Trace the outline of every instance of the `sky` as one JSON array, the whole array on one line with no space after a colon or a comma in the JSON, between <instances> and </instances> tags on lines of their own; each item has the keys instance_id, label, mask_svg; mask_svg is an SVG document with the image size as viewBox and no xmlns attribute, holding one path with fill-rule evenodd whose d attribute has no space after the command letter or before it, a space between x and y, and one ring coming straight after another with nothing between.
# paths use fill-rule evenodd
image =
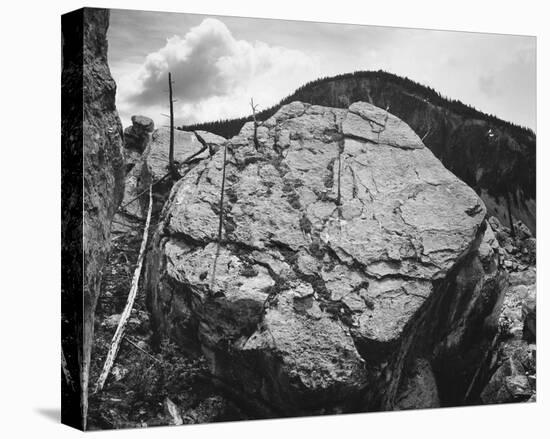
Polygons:
<instances>
[{"instance_id":1,"label":"sky","mask_svg":"<svg viewBox=\"0 0 550 439\"><path fill-rule=\"evenodd\" d=\"M250 115L249 101L252 96L259 110L270 107L305 83L321 77L361 70L383 70L404 76L435 89L445 96L456 99L506 120L536 130L536 41L534 37L325 23L123 10L112 10L108 37L110 70L117 84L117 107L124 126L129 126L131 115L140 114L152 118L157 126L167 125L168 101L168 71L172 74L175 103L173 108L177 125Z\"/></svg>"}]
</instances>

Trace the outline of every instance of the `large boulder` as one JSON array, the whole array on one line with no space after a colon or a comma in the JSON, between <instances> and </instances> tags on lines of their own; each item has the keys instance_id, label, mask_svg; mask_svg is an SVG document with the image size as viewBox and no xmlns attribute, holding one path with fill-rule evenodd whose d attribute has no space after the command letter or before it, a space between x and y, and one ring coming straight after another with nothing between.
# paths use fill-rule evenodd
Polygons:
<instances>
[{"instance_id":1,"label":"large boulder","mask_svg":"<svg viewBox=\"0 0 550 439\"><path fill-rule=\"evenodd\" d=\"M442 357L463 344L468 337L464 322L481 321L477 309L494 299L484 287L496 271L491 243L479 253L480 244L486 240L485 206L472 189L447 171L406 124L386 111L361 101L344 110L293 102L257 127L257 142L253 123L246 123L239 135L228 141L223 207L220 202L224 163L222 152L192 168L173 188L165 207L148 257L146 283L157 336L169 335L188 350L199 349L207 356L213 375L245 400L256 402L263 414L292 415L393 408L407 360L437 350ZM222 221L222 235L219 241L220 217Z\"/></svg>"}]
</instances>

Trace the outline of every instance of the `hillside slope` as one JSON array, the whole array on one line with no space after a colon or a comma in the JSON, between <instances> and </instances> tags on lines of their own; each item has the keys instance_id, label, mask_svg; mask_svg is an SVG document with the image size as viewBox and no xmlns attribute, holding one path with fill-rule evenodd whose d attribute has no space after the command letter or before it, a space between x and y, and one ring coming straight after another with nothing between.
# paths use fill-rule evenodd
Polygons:
<instances>
[{"instance_id":1,"label":"hillside slope","mask_svg":"<svg viewBox=\"0 0 550 439\"><path fill-rule=\"evenodd\" d=\"M265 120L274 114L281 106L296 100L318 105L346 108L353 102L366 101L389 111L407 123L442 162L449 169L476 191L486 204L490 215L496 215L504 224L510 224L510 212L514 220L521 220L536 234L536 136L532 131L478 111L458 101L446 99L434 90L402 77L381 71L367 72L352 73L318 80L305 85L273 107L267 109L258 114L259 120ZM236 135L244 123L251 117L181 127L186 130L203 129L227 137Z\"/></svg>"}]
</instances>

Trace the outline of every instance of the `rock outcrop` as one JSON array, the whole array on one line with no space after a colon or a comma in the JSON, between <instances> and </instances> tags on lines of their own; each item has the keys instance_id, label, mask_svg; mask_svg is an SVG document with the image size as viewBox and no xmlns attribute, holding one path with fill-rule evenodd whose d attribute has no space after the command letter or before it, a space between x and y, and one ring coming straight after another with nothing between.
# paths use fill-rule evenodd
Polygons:
<instances>
[{"instance_id":1,"label":"rock outcrop","mask_svg":"<svg viewBox=\"0 0 550 439\"><path fill-rule=\"evenodd\" d=\"M485 206L472 189L446 170L408 125L386 111L363 102L353 103L347 110L294 103L285 106L258 127L258 149L253 138L253 123L246 124L239 135L227 142L224 205L219 208L224 164L222 153L197 164L174 187L167 202L148 257L146 280L149 304L158 336L169 335L187 350L199 349L207 356L213 375L242 400L252 401L260 416L313 414L396 408L404 399L398 388L411 387L401 379L415 374L405 372L418 367L418 359L434 364L435 380L456 378L451 361L466 350L480 350L483 320L496 301L498 289L497 255L488 243ZM464 362L461 390L445 388L426 397L426 407L463 398L478 364ZM220 215L223 223L223 240L217 241Z\"/></svg>"},{"instance_id":2,"label":"rock outcrop","mask_svg":"<svg viewBox=\"0 0 550 439\"><path fill-rule=\"evenodd\" d=\"M536 270L535 266L536 254L536 243L527 228L519 222L515 224L516 238L512 237L508 228L501 225L495 217L488 220L496 232L496 237L500 244L499 248L500 262L508 274L507 281L502 294L489 319L498 327L499 331L495 340L495 347L491 352L488 363L488 381L481 392L480 398L483 403L506 403L536 400Z\"/></svg>"},{"instance_id":3,"label":"rock outcrop","mask_svg":"<svg viewBox=\"0 0 550 439\"><path fill-rule=\"evenodd\" d=\"M142 212L142 207L136 198L139 197L139 192L144 190L139 183L141 176L143 163L147 155L148 148L154 129L154 124L153 120L145 116L135 115L131 117L132 125L124 129L124 153L125 169L126 173L125 178L124 193L121 211L122 216L117 223L117 227L122 226L123 228L128 226L127 222L134 220L144 220L148 212Z\"/></svg>"},{"instance_id":4,"label":"rock outcrop","mask_svg":"<svg viewBox=\"0 0 550 439\"><path fill-rule=\"evenodd\" d=\"M144 116L132 116L133 125L125 129L125 161L127 168L124 197L122 203L121 216L116 227L124 229L130 227L136 221L144 221L147 215L148 197L147 193L149 184L153 184L153 192L155 201L154 208L155 213L161 210L173 184L172 180L168 178L169 152L169 129L164 127L154 130L154 125L152 120ZM210 157L210 150L204 147L198 139L197 134L208 144L213 154L225 142L224 138L204 131L192 132L174 130L174 157L179 174L184 175L198 163L202 160Z\"/></svg>"},{"instance_id":5,"label":"rock outcrop","mask_svg":"<svg viewBox=\"0 0 550 439\"><path fill-rule=\"evenodd\" d=\"M64 295L69 295L75 306L76 319L72 324L76 335L74 340L66 345L68 351L82 349L77 355L70 355L72 363L80 360L79 371L73 375L80 378L81 392L81 419L67 419L63 421L85 429L86 423L88 380L94 325L94 314L100 289L102 270L109 252L110 229L111 221L122 198L124 174L122 152L122 128L115 105L116 84L111 76L107 62L107 31L109 23L109 10L84 8L63 17L63 71L62 86L63 122L63 173L63 184L67 199L79 202L63 207L64 215L70 215L70 209L74 209L73 213L82 223L81 227L64 220L63 242L67 245L82 246L80 255L83 259L84 272L76 273L63 284ZM72 254L73 260L64 260L64 265L78 265L77 251ZM84 298L78 297L83 284L77 284L83 279ZM75 317L64 311L64 318L69 320ZM83 193L79 201L79 193L79 186ZM78 406L74 401L63 401ZM64 329L64 335L68 335L69 329Z\"/></svg>"}]
</instances>

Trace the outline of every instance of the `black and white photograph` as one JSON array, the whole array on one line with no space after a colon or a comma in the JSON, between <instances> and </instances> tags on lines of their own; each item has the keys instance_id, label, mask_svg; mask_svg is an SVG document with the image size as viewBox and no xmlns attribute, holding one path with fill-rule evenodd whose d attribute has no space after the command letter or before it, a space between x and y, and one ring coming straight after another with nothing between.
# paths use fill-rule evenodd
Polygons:
<instances>
[{"instance_id":1,"label":"black and white photograph","mask_svg":"<svg viewBox=\"0 0 550 439\"><path fill-rule=\"evenodd\" d=\"M548 126L550 32L542 2L502 0L339 2L216 0L185 2L139 0L51 1L22 0L6 3L1 19L3 137L1 182L2 256L0 436L8 438L136 437L221 439L490 438L538 438L547 436L549 348L546 313L549 167Z\"/></svg>"},{"instance_id":2,"label":"black and white photograph","mask_svg":"<svg viewBox=\"0 0 550 439\"><path fill-rule=\"evenodd\" d=\"M533 403L537 401L536 252L536 37L526 36L133 10L86 8L62 15L62 187L62 422L83 430L97 430L513 403Z\"/></svg>"}]
</instances>

